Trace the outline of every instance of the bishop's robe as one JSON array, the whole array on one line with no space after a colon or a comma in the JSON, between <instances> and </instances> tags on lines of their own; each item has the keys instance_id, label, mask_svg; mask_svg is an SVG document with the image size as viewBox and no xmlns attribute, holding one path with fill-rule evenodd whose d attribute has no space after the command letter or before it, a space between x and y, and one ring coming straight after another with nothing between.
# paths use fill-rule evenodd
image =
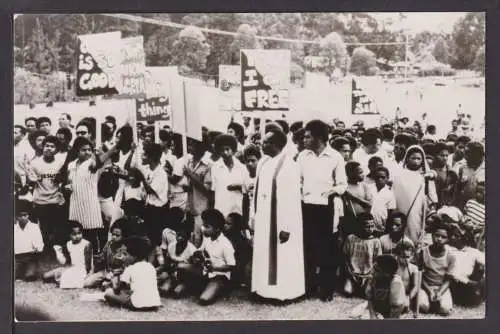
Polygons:
<instances>
[{"instance_id":1,"label":"bishop's robe","mask_svg":"<svg viewBox=\"0 0 500 334\"><path fill-rule=\"evenodd\" d=\"M255 210L254 223L254 239L251 288L253 292L264 298L280 300L291 300L302 296L305 292L305 285L302 220L300 186L300 170L298 165L287 153L283 152L273 158L264 158L259 165L256 183L254 191ZM289 241L280 244L279 238L280 231L290 232Z\"/></svg>"}]
</instances>

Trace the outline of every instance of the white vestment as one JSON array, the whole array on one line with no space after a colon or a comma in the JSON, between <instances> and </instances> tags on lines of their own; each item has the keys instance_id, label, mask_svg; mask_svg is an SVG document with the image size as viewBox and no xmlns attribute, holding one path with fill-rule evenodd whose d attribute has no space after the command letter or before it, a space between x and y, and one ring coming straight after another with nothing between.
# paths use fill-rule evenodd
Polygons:
<instances>
[{"instance_id":1,"label":"white vestment","mask_svg":"<svg viewBox=\"0 0 500 334\"><path fill-rule=\"evenodd\" d=\"M264 298L283 300L290 300L302 296L305 292L304 258L303 247L303 235L300 188L300 170L298 164L288 155L283 152L274 158L264 157L262 162L259 166L255 190L256 209L254 220L254 239L252 273L252 291ZM275 198L276 202L276 231L274 242L271 242L271 235L273 192L273 180L276 176ZM290 232L289 241L280 244L279 238L280 231ZM271 265L272 261L272 246L276 249L275 266Z\"/></svg>"}]
</instances>

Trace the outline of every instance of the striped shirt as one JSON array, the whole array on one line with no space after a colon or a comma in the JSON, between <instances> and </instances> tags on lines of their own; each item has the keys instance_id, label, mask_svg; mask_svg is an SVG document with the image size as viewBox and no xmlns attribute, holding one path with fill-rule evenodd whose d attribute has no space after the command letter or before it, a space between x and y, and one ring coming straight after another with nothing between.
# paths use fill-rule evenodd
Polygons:
<instances>
[{"instance_id":1,"label":"striped shirt","mask_svg":"<svg viewBox=\"0 0 500 334\"><path fill-rule=\"evenodd\" d=\"M100 204L98 196L98 181L101 171L93 172L89 169L94 160L90 159L79 164L77 159L68 165L69 178L72 188L72 192L70 200L69 213L69 219L79 221L86 230L91 229L103 228L103 223Z\"/></svg>"},{"instance_id":2,"label":"striped shirt","mask_svg":"<svg viewBox=\"0 0 500 334\"><path fill-rule=\"evenodd\" d=\"M473 224L475 228L484 228L485 222L485 205L480 203L473 199L472 199L468 201L467 202L464 210L466 218L469 218Z\"/></svg>"}]
</instances>

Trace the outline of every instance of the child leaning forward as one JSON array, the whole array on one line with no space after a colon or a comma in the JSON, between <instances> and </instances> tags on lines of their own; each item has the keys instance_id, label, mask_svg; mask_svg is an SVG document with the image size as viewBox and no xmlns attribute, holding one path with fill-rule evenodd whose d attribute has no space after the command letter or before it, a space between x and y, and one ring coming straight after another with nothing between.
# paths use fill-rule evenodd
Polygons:
<instances>
[{"instance_id":1,"label":"child leaning forward","mask_svg":"<svg viewBox=\"0 0 500 334\"><path fill-rule=\"evenodd\" d=\"M155 310L161 305L157 282L156 270L151 263L147 262L147 258L151 250L151 245L143 238L139 236L131 236L126 241L127 250L132 258L134 263L126 268L120 276L120 271L116 272L111 281L112 287L108 288L105 292L104 298L110 305L123 307L134 310Z\"/></svg>"}]
</instances>

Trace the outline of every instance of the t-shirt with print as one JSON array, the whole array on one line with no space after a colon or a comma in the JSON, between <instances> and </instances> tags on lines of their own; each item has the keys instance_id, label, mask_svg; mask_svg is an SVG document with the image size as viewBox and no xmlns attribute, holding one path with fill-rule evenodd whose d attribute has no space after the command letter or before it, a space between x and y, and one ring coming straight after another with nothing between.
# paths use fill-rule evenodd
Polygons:
<instances>
[{"instance_id":1,"label":"t-shirt with print","mask_svg":"<svg viewBox=\"0 0 500 334\"><path fill-rule=\"evenodd\" d=\"M49 163L44 160L43 157L38 157L31 162L30 172L28 176L30 180L36 182L36 185L33 194L33 200L35 204L44 205L53 204L60 205L64 204L64 197L60 190L60 185L56 180L56 178L64 164L64 160L59 158L54 159L53 161Z\"/></svg>"},{"instance_id":2,"label":"t-shirt with print","mask_svg":"<svg viewBox=\"0 0 500 334\"><path fill-rule=\"evenodd\" d=\"M137 308L156 307L161 305L159 293L157 285L157 276L156 271L152 264L145 261L140 261L129 266L125 269L120 278L121 281L130 285L131 295L131 302L133 306Z\"/></svg>"}]
</instances>

